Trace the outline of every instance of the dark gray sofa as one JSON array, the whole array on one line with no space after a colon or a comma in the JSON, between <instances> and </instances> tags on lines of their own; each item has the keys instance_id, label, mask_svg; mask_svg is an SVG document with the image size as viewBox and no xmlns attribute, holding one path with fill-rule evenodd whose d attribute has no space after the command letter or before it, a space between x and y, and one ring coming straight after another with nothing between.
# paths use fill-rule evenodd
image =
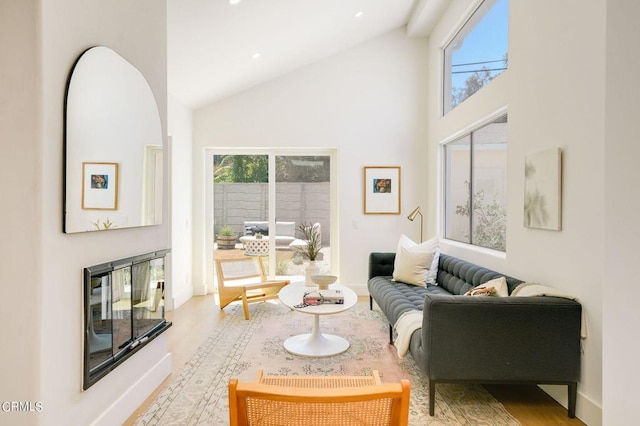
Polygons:
<instances>
[{"instance_id":1,"label":"dark gray sofa","mask_svg":"<svg viewBox=\"0 0 640 426\"><path fill-rule=\"evenodd\" d=\"M423 287L391 281L396 253L371 253L369 260L369 277L370 309L375 301L390 322L390 343L394 341L392 327L404 312L414 309L423 311L422 328L414 332L410 339L409 353L429 379L429 412L434 415L435 383L514 383L559 384L568 386L568 416L574 417L580 366L581 305L573 300L555 297L480 297L462 296L470 289L497 277L506 276L510 294L522 281L445 254L440 254L436 284Z\"/></svg>"}]
</instances>

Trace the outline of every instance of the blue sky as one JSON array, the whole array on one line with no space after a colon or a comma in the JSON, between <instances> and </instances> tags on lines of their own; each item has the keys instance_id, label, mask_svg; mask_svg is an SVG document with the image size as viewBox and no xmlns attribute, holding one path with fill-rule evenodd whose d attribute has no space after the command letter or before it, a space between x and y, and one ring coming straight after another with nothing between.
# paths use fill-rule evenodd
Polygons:
<instances>
[{"instance_id":1,"label":"blue sky","mask_svg":"<svg viewBox=\"0 0 640 426\"><path fill-rule=\"evenodd\" d=\"M508 50L508 0L497 0L492 8L488 11L484 17L466 37L462 46L457 50L452 53L452 65L497 60L501 61L504 55ZM453 67L453 71L475 70L480 69L484 66L488 68L500 68L504 66L502 62L491 63L474 65ZM452 77L452 87L458 87L463 86L466 79L470 74L454 74Z\"/></svg>"}]
</instances>

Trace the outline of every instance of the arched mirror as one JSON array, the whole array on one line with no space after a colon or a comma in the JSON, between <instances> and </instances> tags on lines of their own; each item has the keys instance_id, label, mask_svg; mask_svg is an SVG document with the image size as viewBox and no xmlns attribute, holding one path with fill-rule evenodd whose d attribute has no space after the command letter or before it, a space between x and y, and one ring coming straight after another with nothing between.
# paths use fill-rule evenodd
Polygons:
<instances>
[{"instance_id":1,"label":"arched mirror","mask_svg":"<svg viewBox=\"0 0 640 426\"><path fill-rule=\"evenodd\" d=\"M139 70L111 49L99 46L88 49L80 56L71 72L66 95L65 122L65 141L66 159L64 232L69 233L108 230L161 224L162 212L163 137L160 117L154 95L148 83Z\"/></svg>"}]
</instances>

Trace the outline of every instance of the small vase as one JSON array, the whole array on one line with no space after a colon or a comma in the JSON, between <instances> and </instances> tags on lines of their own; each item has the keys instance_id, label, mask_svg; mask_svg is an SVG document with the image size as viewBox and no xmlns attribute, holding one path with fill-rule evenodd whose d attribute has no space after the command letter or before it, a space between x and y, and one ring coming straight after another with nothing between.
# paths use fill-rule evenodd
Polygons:
<instances>
[{"instance_id":1,"label":"small vase","mask_svg":"<svg viewBox=\"0 0 640 426\"><path fill-rule=\"evenodd\" d=\"M316 275L318 274L319 270L319 268L315 265L315 261L309 261L307 266L305 269L305 285L309 287L312 287L317 285L311 280L311 276Z\"/></svg>"}]
</instances>

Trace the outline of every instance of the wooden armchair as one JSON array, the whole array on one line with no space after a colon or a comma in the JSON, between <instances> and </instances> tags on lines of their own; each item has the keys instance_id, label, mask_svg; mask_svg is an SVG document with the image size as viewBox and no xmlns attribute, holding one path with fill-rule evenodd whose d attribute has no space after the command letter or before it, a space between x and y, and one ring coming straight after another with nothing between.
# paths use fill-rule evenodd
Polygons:
<instances>
[{"instance_id":1,"label":"wooden armchair","mask_svg":"<svg viewBox=\"0 0 640 426\"><path fill-rule=\"evenodd\" d=\"M234 301L241 300L243 305L244 316L247 321L250 317L248 307L248 303L261 301L277 298L279 290L291 282L288 280L267 280L263 265L259 257L244 257L243 258L221 259L216 260L216 269L220 308L222 309Z\"/></svg>"},{"instance_id":2,"label":"wooden armchair","mask_svg":"<svg viewBox=\"0 0 640 426\"><path fill-rule=\"evenodd\" d=\"M235 378L229 380L229 410L231 426L352 426L408 426L410 385L408 380L401 380L400 383L382 384L376 370L372 376L264 376L260 369L255 382L248 383L240 382Z\"/></svg>"}]
</instances>

